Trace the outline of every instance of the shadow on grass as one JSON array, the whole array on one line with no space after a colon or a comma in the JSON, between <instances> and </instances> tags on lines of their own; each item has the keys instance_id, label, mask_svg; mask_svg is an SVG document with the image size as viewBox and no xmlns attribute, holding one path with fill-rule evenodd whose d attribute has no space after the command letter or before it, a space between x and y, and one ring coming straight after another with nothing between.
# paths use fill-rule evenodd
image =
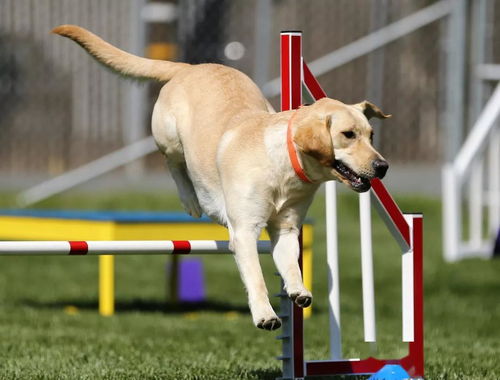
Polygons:
<instances>
[{"instance_id":1,"label":"shadow on grass","mask_svg":"<svg viewBox=\"0 0 500 380\"><path fill-rule=\"evenodd\" d=\"M131 300L115 300L115 312L146 312L172 314L180 314L188 312L197 312L202 311L223 313L230 312L237 312L243 314L250 314L248 305L244 304L238 304L209 300L201 302L183 302L175 303L156 300L133 299ZM62 300L50 302L42 302L37 300L25 299L19 302L21 305L37 309L61 309L69 306L73 306L81 310L98 310L98 300L87 300L83 301L73 300ZM314 313L320 313L324 310L322 307L314 306ZM276 306L275 310L279 310L279 306Z\"/></svg>"},{"instance_id":2,"label":"shadow on grass","mask_svg":"<svg viewBox=\"0 0 500 380\"><path fill-rule=\"evenodd\" d=\"M283 375L282 374L281 370L269 369L260 369L256 370L253 370L249 371L249 374L252 375L252 379L254 377L260 380L276 380L274 379L279 378Z\"/></svg>"},{"instance_id":3,"label":"shadow on grass","mask_svg":"<svg viewBox=\"0 0 500 380\"><path fill-rule=\"evenodd\" d=\"M282 377L282 370L266 369L260 369L258 370L253 370L249 372L251 375L260 380L274 380ZM355 376L336 375L332 376L322 376L306 377L307 379L322 380L366 380L368 377L368 375L362 376Z\"/></svg>"},{"instance_id":4,"label":"shadow on grass","mask_svg":"<svg viewBox=\"0 0 500 380\"><path fill-rule=\"evenodd\" d=\"M174 303L155 300L134 299L130 300L115 300L115 312L161 312L167 314L172 314L199 311L219 312L223 313L232 311L244 314L249 314L249 309L247 305L243 304L234 304L216 301L192 302L186 302ZM70 305L82 310L98 310L98 300L79 301L71 300L63 300L51 302L42 302L35 300L21 300L21 305L39 309L61 309Z\"/></svg>"}]
</instances>

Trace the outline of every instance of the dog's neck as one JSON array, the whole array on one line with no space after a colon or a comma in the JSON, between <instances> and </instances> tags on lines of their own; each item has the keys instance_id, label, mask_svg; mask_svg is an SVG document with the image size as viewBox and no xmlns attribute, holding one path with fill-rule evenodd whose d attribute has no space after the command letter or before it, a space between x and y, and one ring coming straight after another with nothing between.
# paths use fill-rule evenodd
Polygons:
<instances>
[{"instance_id":1,"label":"dog's neck","mask_svg":"<svg viewBox=\"0 0 500 380\"><path fill-rule=\"evenodd\" d=\"M289 158L293 169L295 173L303 182L308 183L315 183L309 177L302 166L293 140L292 127L293 121L297 114L297 109L292 115L288 122L286 137L286 142L288 153Z\"/></svg>"}]
</instances>

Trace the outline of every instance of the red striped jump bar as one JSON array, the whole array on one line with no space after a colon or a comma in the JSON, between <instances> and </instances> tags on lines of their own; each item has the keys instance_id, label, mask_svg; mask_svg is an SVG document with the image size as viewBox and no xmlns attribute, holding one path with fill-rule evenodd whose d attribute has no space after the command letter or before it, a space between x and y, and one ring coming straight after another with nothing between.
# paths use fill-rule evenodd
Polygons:
<instances>
[{"instance_id":1,"label":"red striped jump bar","mask_svg":"<svg viewBox=\"0 0 500 380\"><path fill-rule=\"evenodd\" d=\"M181 240L153 241L148 241L0 241L0 255L69 255L73 256L92 255L154 255L177 254L207 254L230 253L228 241L202 240ZM264 253L270 253L270 241L258 241L258 248L259 252Z\"/></svg>"}]
</instances>

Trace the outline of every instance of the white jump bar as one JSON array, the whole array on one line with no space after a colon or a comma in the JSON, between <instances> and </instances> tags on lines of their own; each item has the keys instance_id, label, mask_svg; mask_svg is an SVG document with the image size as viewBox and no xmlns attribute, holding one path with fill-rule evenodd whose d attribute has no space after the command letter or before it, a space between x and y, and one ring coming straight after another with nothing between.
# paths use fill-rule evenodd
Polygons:
<instances>
[{"instance_id":1,"label":"white jump bar","mask_svg":"<svg viewBox=\"0 0 500 380\"><path fill-rule=\"evenodd\" d=\"M5 255L13 256L30 255L136 255L140 254L147 255L180 254L204 254L231 253L228 241L203 240L183 241L172 241L167 241L4 241L0 242L0 256ZM270 251L270 241L258 241L258 250L262 253Z\"/></svg>"}]
</instances>

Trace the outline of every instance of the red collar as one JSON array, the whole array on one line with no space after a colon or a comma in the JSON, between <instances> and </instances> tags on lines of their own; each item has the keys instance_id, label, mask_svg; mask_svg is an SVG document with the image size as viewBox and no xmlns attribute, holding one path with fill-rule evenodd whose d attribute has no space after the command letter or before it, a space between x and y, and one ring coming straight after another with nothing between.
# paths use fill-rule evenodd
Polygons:
<instances>
[{"instance_id":1,"label":"red collar","mask_svg":"<svg viewBox=\"0 0 500 380\"><path fill-rule=\"evenodd\" d=\"M306 174L300 163L292 136L292 123L294 119L297 114L296 110L288 121L287 136L287 147L290 160L293 168L297 176L304 182L309 183L314 183Z\"/></svg>"}]
</instances>

